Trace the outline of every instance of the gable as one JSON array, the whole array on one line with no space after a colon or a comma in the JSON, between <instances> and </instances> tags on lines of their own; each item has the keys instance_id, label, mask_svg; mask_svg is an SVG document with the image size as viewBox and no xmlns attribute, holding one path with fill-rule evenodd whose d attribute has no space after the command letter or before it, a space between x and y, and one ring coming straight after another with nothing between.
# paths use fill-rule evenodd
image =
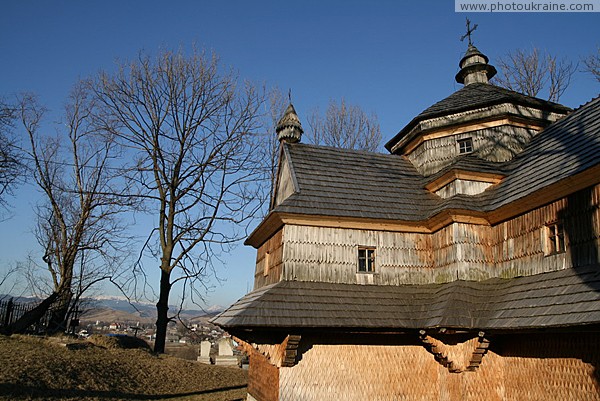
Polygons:
<instances>
[{"instance_id":1,"label":"gable","mask_svg":"<svg viewBox=\"0 0 600 401\"><path fill-rule=\"evenodd\" d=\"M273 207L277 206L298 190L297 186L295 185L289 161L286 152L282 150L275 189L273 199Z\"/></svg>"}]
</instances>

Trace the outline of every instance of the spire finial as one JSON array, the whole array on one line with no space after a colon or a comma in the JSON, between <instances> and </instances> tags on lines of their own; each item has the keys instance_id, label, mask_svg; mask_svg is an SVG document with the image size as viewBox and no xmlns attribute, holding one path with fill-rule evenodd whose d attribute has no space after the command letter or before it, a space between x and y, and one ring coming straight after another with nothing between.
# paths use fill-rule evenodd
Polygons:
<instances>
[{"instance_id":1,"label":"spire finial","mask_svg":"<svg viewBox=\"0 0 600 401\"><path fill-rule=\"evenodd\" d=\"M467 16L466 21L466 25L467 31L465 35L461 36L460 40L462 41L460 42L464 41L465 38L468 38L469 46L473 46L472 40L471 38L471 34L477 29L478 25L476 23L471 29L470 25L471 21L470 21Z\"/></svg>"},{"instance_id":2,"label":"spire finial","mask_svg":"<svg viewBox=\"0 0 600 401\"><path fill-rule=\"evenodd\" d=\"M291 99L291 95L292 91L290 87L288 90L288 99L290 104L292 103Z\"/></svg>"},{"instance_id":3,"label":"spire finial","mask_svg":"<svg viewBox=\"0 0 600 401\"><path fill-rule=\"evenodd\" d=\"M279 142L283 141L291 143L300 142L303 131L300 121L293 106L290 102L282 117L279 121L276 128L276 132L278 136ZM291 89L288 94L291 101Z\"/></svg>"},{"instance_id":4,"label":"spire finial","mask_svg":"<svg viewBox=\"0 0 600 401\"><path fill-rule=\"evenodd\" d=\"M460 69L455 78L457 82L465 85L469 85L473 83L489 83L489 81L497 72L494 66L488 64L489 59L482 53L470 42L467 50L464 56L459 63ZM467 35L463 36L463 40L467 36L471 41L470 33L472 33L476 26L471 29L469 25L470 22L467 18L467 24L468 28Z\"/></svg>"}]
</instances>

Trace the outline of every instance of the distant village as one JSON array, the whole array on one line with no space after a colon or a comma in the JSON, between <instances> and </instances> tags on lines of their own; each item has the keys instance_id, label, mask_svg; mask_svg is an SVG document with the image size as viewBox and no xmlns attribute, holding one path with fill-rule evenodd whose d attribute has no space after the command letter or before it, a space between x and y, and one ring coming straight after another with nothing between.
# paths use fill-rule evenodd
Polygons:
<instances>
[{"instance_id":1,"label":"distant village","mask_svg":"<svg viewBox=\"0 0 600 401\"><path fill-rule=\"evenodd\" d=\"M81 337L85 337L95 334L122 334L135 336L143 339L149 342L153 342L155 338L155 324L145 321L105 321L99 320L89 321L82 317L77 334ZM168 325L167 338L167 343L194 344L198 344L204 340L214 342L226 335L224 331L218 327L208 322L208 317L202 317L200 321L194 322L187 321L181 322L172 322Z\"/></svg>"},{"instance_id":2,"label":"distant village","mask_svg":"<svg viewBox=\"0 0 600 401\"><path fill-rule=\"evenodd\" d=\"M208 322L212 315L211 314L170 322L167 331L167 341L166 348L168 353L184 359L193 360L207 364L213 364L225 366L238 366L242 368L247 368L248 362L241 349L233 340L229 334L219 327ZM81 338L86 338L95 334L113 336L131 336L141 338L150 344L154 343L156 327L152 318L146 317L134 320L130 314L123 314L121 319L117 318L111 320L85 318L85 313L80 320L76 333ZM96 313L89 313L91 318L100 316Z\"/></svg>"}]
</instances>

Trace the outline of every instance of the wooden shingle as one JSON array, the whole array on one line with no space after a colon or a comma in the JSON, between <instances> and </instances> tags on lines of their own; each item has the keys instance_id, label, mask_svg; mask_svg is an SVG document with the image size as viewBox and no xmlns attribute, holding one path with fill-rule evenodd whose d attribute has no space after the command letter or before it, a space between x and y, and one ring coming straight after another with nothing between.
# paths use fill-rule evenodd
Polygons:
<instances>
[{"instance_id":1,"label":"wooden shingle","mask_svg":"<svg viewBox=\"0 0 600 401\"><path fill-rule=\"evenodd\" d=\"M584 268L570 269L511 279L492 279L478 282L468 281L457 281L441 284L390 286L359 285L313 282L285 281L264 287L245 296L228 309L213 319L214 323L226 329L245 328L306 328L388 329L393 330L412 329L451 328L490 330L512 330L600 324L600 271L594 266Z\"/></svg>"}]
</instances>

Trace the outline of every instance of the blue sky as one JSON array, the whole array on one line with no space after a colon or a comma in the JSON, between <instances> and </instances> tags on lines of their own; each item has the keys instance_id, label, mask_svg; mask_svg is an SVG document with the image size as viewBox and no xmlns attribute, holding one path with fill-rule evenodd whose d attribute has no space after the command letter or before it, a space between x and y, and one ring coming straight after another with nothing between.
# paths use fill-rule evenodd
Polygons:
<instances>
[{"instance_id":1,"label":"blue sky","mask_svg":"<svg viewBox=\"0 0 600 401\"><path fill-rule=\"evenodd\" d=\"M462 87L453 81L467 44L458 40L465 30L465 16L480 25L474 34L474 44L490 58L490 62L514 49L536 47L575 61L595 52L600 44L600 13L538 13L468 14L454 13L454 1L278 1L46 1L4 0L0 9L0 96L25 91L35 92L51 111L50 119L58 120L67 93L77 80L103 70L114 71L115 61L135 58L140 50L152 53L162 48L189 48L193 45L216 52L224 65L233 66L243 78L292 91L294 104L301 119L315 106L324 108L329 100L342 98L378 115L384 140L388 140L418 113ZM33 223L31 211L36 199L32 188L24 186L12 200L14 217L0 223L0 270L38 250L32 234ZM255 250L240 245L218 274L226 280L206 296L208 304L229 305L252 288ZM600 86L590 75L579 72L560 102L574 108L598 95Z\"/></svg>"}]
</instances>

